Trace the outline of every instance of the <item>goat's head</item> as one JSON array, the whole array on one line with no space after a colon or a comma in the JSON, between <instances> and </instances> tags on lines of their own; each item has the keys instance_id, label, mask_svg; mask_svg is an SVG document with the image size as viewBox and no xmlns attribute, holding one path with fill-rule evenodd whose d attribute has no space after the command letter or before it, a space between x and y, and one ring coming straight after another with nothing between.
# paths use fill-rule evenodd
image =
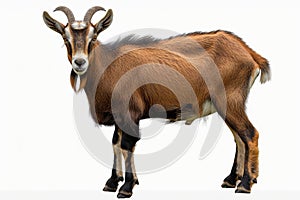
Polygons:
<instances>
[{"instance_id":1,"label":"goat's head","mask_svg":"<svg viewBox=\"0 0 300 200\"><path fill-rule=\"evenodd\" d=\"M47 12L43 12L43 18L46 25L51 29L59 33L63 38L68 51L68 58L72 66L74 72L79 76L85 74L88 68L89 64L89 60L88 58L90 53L97 43L97 38L100 32L106 29L111 24L113 17L113 13L111 9L108 10L106 14L98 23L94 24L91 23L91 19L96 12L101 10L105 12L105 9L101 7L97 6L90 8L85 15L83 21L77 21L74 16L72 12L68 7L60 6L53 11L61 11L65 13L68 19L68 23L65 25L52 18Z\"/></svg>"}]
</instances>

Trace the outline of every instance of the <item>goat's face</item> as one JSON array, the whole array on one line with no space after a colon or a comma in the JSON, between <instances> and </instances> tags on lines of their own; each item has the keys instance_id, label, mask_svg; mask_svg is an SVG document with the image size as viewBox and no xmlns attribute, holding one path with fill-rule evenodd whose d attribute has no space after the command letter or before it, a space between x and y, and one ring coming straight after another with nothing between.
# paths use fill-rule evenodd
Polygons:
<instances>
[{"instance_id":1,"label":"goat's face","mask_svg":"<svg viewBox=\"0 0 300 200\"><path fill-rule=\"evenodd\" d=\"M66 15L68 19L68 24L64 25L51 17L47 12L43 12L43 18L46 25L51 29L59 33L63 37L68 53L68 58L72 66L73 70L77 75L81 75L85 74L88 68L89 64L89 55L95 46L97 42L97 36L111 24L113 17L113 13L111 9L109 9L103 19L101 19L98 23L94 24L91 23L91 19L95 12L106 9L97 6L88 10L85 16L83 21L76 21L73 14L71 10L66 7L62 7L55 8L55 11L63 11Z\"/></svg>"}]
</instances>

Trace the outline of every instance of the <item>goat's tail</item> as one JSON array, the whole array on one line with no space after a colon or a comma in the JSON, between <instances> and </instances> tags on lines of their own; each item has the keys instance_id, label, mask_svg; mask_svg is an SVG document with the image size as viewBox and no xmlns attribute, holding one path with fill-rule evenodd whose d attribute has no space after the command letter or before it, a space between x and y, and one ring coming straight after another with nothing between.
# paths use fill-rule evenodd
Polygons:
<instances>
[{"instance_id":1,"label":"goat's tail","mask_svg":"<svg viewBox=\"0 0 300 200\"><path fill-rule=\"evenodd\" d=\"M271 71L268 60L263 57L257 53L245 44L247 48L248 51L257 64L258 64L261 71L261 74L260 81L262 84L266 83L266 82L271 80Z\"/></svg>"},{"instance_id":2,"label":"goat's tail","mask_svg":"<svg viewBox=\"0 0 300 200\"><path fill-rule=\"evenodd\" d=\"M261 74L260 81L262 84L270 80L271 78L271 71L268 60L264 58L257 53L253 50L250 48L248 48L248 50L252 57L259 66L260 70L261 70Z\"/></svg>"},{"instance_id":3,"label":"goat's tail","mask_svg":"<svg viewBox=\"0 0 300 200\"><path fill-rule=\"evenodd\" d=\"M251 56L254 60L259 66L261 73L260 81L262 84L270 80L271 80L271 71L268 60L263 57L257 53L246 44L241 38L237 36L232 33L229 34L232 35L241 42L241 43L244 47L250 54Z\"/></svg>"}]
</instances>

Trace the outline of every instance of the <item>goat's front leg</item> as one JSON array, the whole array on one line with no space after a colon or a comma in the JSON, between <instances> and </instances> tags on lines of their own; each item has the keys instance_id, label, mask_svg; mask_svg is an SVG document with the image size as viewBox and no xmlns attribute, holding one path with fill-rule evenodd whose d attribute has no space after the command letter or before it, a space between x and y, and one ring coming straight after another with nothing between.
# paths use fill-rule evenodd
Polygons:
<instances>
[{"instance_id":1,"label":"goat's front leg","mask_svg":"<svg viewBox=\"0 0 300 200\"><path fill-rule=\"evenodd\" d=\"M119 182L124 180L123 176L122 167L122 154L121 149L122 131L116 125L112 141L113 147L114 157L114 161L113 165L112 174L111 176L106 183L105 187L104 187L103 191L112 192L116 192L118 185Z\"/></svg>"},{"instance_id":2,"label":"goat's front leg","mask_svg":"<svg viewBox=\"0 0 300 200\"><path fill-rule=\"evenodd\" d=\"M118 198L128 198L132 196L132 191L134 187L134 186L139 184L138 179L136 173L134 162L134 151L136 143L139 139L139 137L135 137L130 135L123 132L121 144L122 153L125 161L125 171L126 169L125 178L125 182L122 186L119 191Z\"/></svg>"}]
</instances>

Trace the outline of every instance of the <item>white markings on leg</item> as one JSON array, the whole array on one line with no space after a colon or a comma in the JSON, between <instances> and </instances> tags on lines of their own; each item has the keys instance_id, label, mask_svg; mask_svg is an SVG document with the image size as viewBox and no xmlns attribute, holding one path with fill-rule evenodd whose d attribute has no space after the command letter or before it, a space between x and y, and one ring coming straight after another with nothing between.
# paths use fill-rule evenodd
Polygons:
<instances>
[{"instance_id":1,"label":"white markings on leg","mask_svg":"<svg viewBox=\"0 0 300 200\"><path fill-rule=\"evenodd\" d=\"M122 167L122 159L121 142L122 136L122 132L119 128L118 132L119 138L117 144L113 145L113 149L115 158L116 158L115 162L116 166L116 172L118 177L122 177L123 176Z\"/></svg>"},{"instance_id":2,"label":"white markings on leg","mask_svg":"<svg viewBox=\"0 0 300 200\"><path fill-rule=\"evenodd\" d=\"M128 152L130 151L124 150L122 148L122 152L125 162L126 172L132 173L134 181L135 180L137 180L136 169L135 170L134 159L134 150L133 148L133 152ZM130 155L130 160L128 160L128 158Z\"/></svg>"},{"instance_id":3,"label":"white markings on leg","mask_svg":"<svg viewBox=\"0 0 300 200\"><path fill-rule=\"evenodd\" d=\"M237 149L238 153L237 151L237 167L236 172L239 177L243 177L244 172L245 156L245 145L240 137L235 131L231 129L232 132L234 136L235 140L236 143L238 148Z\"/></svg>"}]
</instances>

